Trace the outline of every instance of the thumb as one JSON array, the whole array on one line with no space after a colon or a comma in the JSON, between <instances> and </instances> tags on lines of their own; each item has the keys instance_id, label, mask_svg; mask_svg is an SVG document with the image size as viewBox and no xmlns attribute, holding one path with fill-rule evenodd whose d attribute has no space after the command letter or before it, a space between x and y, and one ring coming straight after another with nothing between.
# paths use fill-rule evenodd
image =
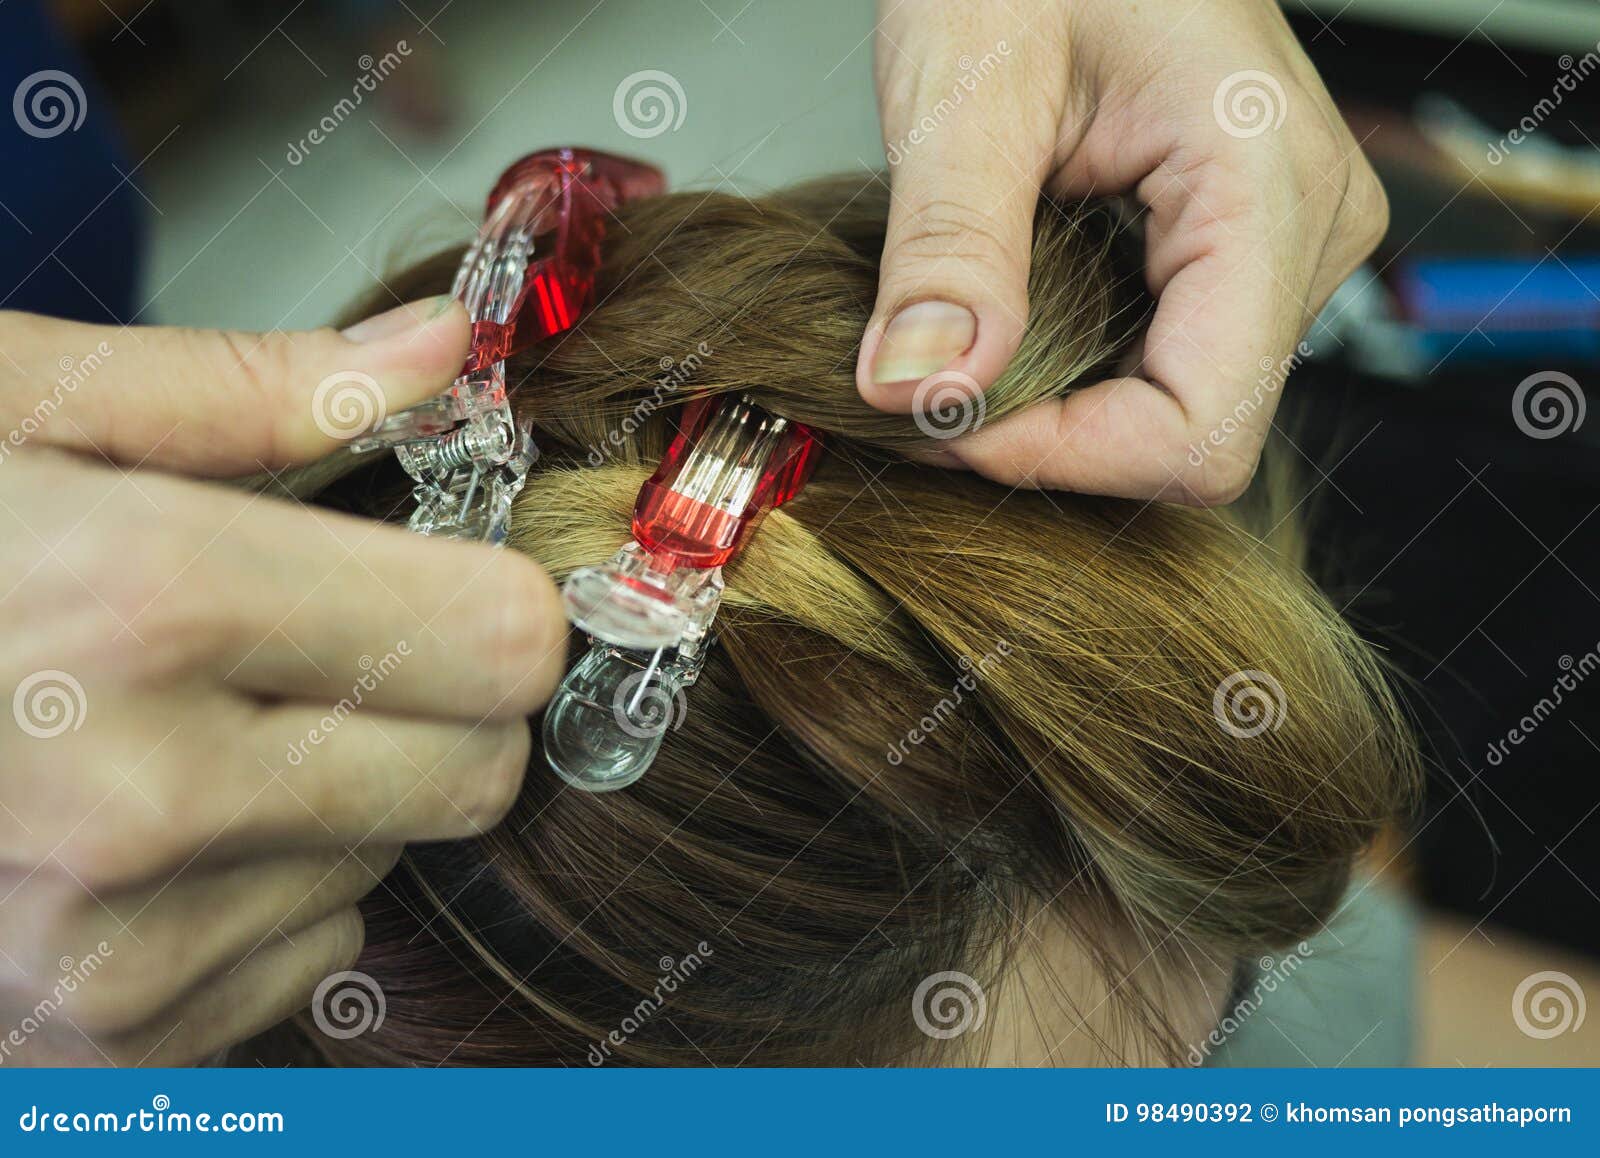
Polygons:
<instances>
[{"instance_id":1,"label":"thumb","mask_svg":"<svg viewBox=\"0 0 1600 1158\"><path fill-rule=\"evenodd\" d=\"M0 313L0 348L11 356L0 364L0 458L27 442L95 453L125 464L142 463L199 475L232 476L314 460L373 428L383 417L443 391L461 369L471 336L465 309L446 296L403 305L346 329L258 333L167 327L121 327L88 325L22 313Z\"/></svg>"},{"instance_id":2,"label":"thumb","mask_svg":"<svg viewBox=\"0 0 1600 1158\"><path fill-rule=\"evenodd\" d=\"M1023 126L1037 118L1019 111L1001 76L989 76L969 94L962 88L970 68L945 84L929 70L908 87L886 78L881 85L885 148L891 167L891 202L874 312L864 335L857 368L857 386L865 402L893 413L927 409L929 384L984 390L1000 375L1020 343L1028 316L1027 288L1034 217L1049 144L1033 142ZM957 68L970 61L970 56L946 53Z\"/></svg>"}]
</instances>

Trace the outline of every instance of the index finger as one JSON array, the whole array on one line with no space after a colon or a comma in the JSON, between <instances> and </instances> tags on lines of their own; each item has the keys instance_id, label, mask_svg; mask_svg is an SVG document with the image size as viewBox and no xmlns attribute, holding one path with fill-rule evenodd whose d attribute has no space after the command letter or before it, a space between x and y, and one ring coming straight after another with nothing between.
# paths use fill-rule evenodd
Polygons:
<instances>
[{"instance_id":1,"label":"index finger","mask_svg":"<svg viewBox=\"0 0 1600 1158\"><path fill-rule=\"evenodd\" d=\"M257 333L172 327L118 327L87 324L0 310L0 450L31 443L98 452L113 461L161 466L196 474L234 476L316 459L377 425L385 415L442 392L462 367L471 334L465 310L446 296L400 306L347 329Z\"/></svg>"},{"instance_id":2,"label":"index finger","mask_svg":"<svg viewBox=\"0 0 1600 1158\"><path fill-rule=\"evenodd\" d=\"M12 597L18 607L56 591L82 593L86 629L111 647L111 663L125 651L131 669L196 673L253 695L330 705L350 699L390 712L444 719L521 718L543 704L564 669L568 625L554 583L536 563L515 551L474 542L421 536L392 525L157 472L141 473L136 486L118 484L112 470L63 455L27 454L7 465L5 476L19 492L45 495L62 510L88 512L53 543ZM0 510L7 531L25 540L31 534L14 505Z\"/></svg>"},{"instance_id":3,"label":"index finger","mask_svg":"<svg viewBox=\"0 0 1600 1158\"><path fill-rule=\"evenodd\" d=\"M244 586L237 639L215 656L214 667L228 686L279 697L335 703L352 697L386 712L454 719L514 719L529 715L545 702L564 673L569 625L555 583L541 567L515 550L450 539L432 538L334 513L261 499L256 515L237 537L224 533L240 550L225 550L214 565Z\"/></svg>"}]
</instances>

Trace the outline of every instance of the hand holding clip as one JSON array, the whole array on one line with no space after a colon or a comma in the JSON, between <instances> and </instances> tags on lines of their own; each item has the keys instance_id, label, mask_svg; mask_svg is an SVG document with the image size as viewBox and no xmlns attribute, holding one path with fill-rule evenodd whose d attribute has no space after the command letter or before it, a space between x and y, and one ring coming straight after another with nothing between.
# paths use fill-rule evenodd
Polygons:
<instances>
[{"instance_id":1,"label":"hand holding clip","mask_svg":"<svg viewBox=\"0 0 1600 1158\"><path fill-rule=\"evenodd\" d=\"M0 731L0 875L10 881L1 910L0 1025L21 1025L43 999L60 1007L5 1058L11 1064L188 1064L268 1027L309 1002L316 980L351 966L363 940L356 902L383 878L405 842L474 836L498 822L521 788L530 745L528 722L563 672L567 631L554 583L528 558L471 543L423 540L395 528L178 476L232 477L316 460L338 446L334 408L318 384L355 380L375 407L406 405L440 391L461 364L470 331L462 309L447 299L404 306L346 330L259 334L85 325L0 311L0 467L0 555L7 643L0 657L0 694L15 716ZM81 962L93 952L101 962L89 983L50 997L66 956ZM460 599L464 582L483 598Z\"/></svg>"}]
</instances>

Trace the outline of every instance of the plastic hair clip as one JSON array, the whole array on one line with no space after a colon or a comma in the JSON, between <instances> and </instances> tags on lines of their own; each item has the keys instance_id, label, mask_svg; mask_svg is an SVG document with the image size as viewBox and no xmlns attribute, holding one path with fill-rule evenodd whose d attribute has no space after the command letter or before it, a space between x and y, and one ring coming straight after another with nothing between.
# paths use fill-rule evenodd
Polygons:
<instances>
[{"instance_id":1,"label":"plastic hair clip","mask_svg":"<svg viewBox=\"0 0 1600 1158\"><path fill-rule=\"evenodd\" d=\"M656 471L641 487L632 518L632 539L605 564L572 572L563 586L563 600L571 622L589 635L591 648L570 670L546 711L543 734L546 757L553 770L574 787L596 792L623 788L640 778L654 760L667 730L681 723L684 692L699 676L723 590L721 567L741 550L762 514L794 498L812 472L822 449L821 437L808 427L768 414L744 396L700 399L686 406L679 430Z\"/></svg>"},{"instance_id":2,"label":"plastic hair clip","mask_svg":"<svg viewBox=\"0 0 1600 1158\"><path fill-rule=\"evenodd\" d=\"M608 216L625 200L658 194L665 188L663 175L652 166L584 149L561 148L529 154L508 168L489 195L481 231L460 265L451 294L467 307L473 327L471 348L461 374L444 395L390 416L370 434L350 444L356 453L391 447L415 484L417 507L407 525L417 533L504 542L512 503L536 454L528 424L516 426L507 396L506 359L537 342L569 330L591 303Z\"/></svg>"}]
</instances>

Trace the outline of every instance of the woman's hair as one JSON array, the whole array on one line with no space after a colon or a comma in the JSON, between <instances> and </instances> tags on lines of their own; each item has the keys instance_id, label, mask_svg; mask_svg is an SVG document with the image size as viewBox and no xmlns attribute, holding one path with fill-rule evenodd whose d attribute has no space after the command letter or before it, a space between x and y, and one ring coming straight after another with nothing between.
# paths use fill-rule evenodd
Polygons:
<instances>
[{"instance_id":1,"label":"woman's hair","mask_svg":"<svg viewBox=\"0 0 1600 1158\"><path fill-rule=\"evenodd\" d=\"M704 673L648 775L625 791L591 796L549 772L537 742L520 799L505 824L475 841L415 847L365 906L369 940L361 965L385 990L382 1029L346 1043L311 1035L334 1061L432 1064L867 1064L984 1059L983 1031L950 1038L936 975L962 974L968 1002L994 1005L1028 958L1057 966L1053 997L1075 1002L1110 1057L1176 1061L1184 1050L1170 1008L1179 981L1278 950L1319 930L1344 893L1354 859L1405 803L1415 769L1410 742L1377 660L1305 577L1282 503L1263 517L1008 488L899 457L928 438L913 418L868 408L853 384L857 345L873 303L888 202L882 182L835 179L752 200L718 193L680 193L625 206L612 224L595 307L573 332L512 361L515 407L535 420L540 456L515 505L511 543L557 577L606 559L626 540L633 498L668 441L676 407L695 396L746 391L765 409L825 431L830 452L800 498L769 516L734 564ZM1137 326L1144 299L1118 271L1118 234L1104 210L1039 203L1027 336L1008 373L985 397L988 422L1064 390L1112 365ZM388 284L403 299L448 291L459 250L419 265ZM393 477L367 471L336 488L343 501L374 512ZM1089 1019L1092 992L1117 1015Z\"/></svg>"}]
</instances>

